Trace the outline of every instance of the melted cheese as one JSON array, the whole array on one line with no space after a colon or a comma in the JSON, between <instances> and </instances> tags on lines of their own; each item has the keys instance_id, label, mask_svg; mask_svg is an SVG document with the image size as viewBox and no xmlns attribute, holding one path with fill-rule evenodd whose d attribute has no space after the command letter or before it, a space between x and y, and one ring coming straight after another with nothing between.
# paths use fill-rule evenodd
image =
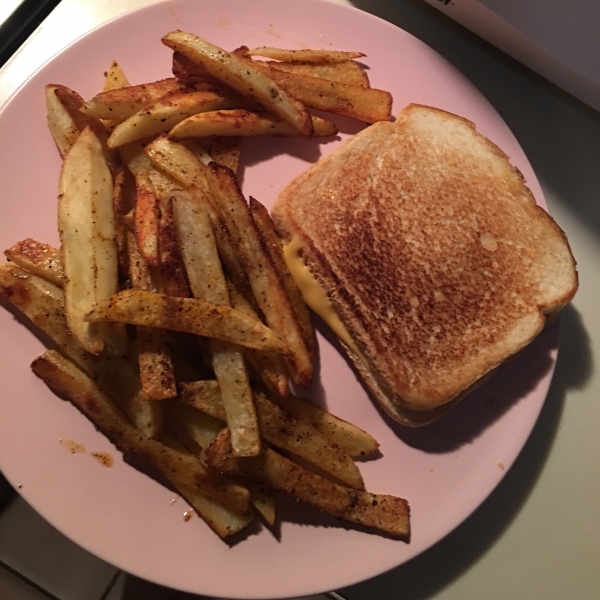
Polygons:
<instances>
[{"instance_id":1,"label":"melted cheese","mask_svg":"<svg viewBox=\"0 0 600 600\"><path fill-rule=\"evenodd\" d=\"M324 289L312 273L300 255L301 244L297 237L293 237L283 250L286 263L293 278L302 295L305 302L330 328L336 335L341 340L367 365L366 359L358 349L349 332L336 313L331 302Z\"/></svg>"}]
</instances>

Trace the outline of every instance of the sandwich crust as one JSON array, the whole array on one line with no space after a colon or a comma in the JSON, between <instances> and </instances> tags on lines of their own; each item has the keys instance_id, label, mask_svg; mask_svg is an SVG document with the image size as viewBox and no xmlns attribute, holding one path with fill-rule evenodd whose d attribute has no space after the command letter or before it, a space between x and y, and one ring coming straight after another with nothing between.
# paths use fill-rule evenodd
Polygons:
<instances>
[{"instance_id":1,"label":"sandwich crust","mask_svg":"<svg viewBox=\"0 0 600 600\"><path fill-rule=\"evenodd\" d=\"M289 242L293 237L301 242L302 257L327 294L360 352L344 348L374 395L393 418L408 425L422 425L440 416L504 361L532 341L544 327L545 317L570 301L578 286L575 262L563 232L543 209L538 207L521 174L498 147L477 132L472 122L438 109L410 104L395 121L373 124L294 180L281 193L273 209L273 218L282 237Z\"/></svg>"}]
</instances>

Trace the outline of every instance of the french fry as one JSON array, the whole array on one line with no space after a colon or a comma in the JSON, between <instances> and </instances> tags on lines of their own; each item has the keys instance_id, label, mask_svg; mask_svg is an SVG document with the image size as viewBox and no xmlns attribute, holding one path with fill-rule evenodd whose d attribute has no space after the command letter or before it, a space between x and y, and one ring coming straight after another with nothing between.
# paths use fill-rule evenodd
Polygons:
<instances>
[{"instance_id":1,"label":"french fry","mask_svg":"<svg viewBox=\"0 0 600 600\"><path fill-rule=\"evenodd\" d=\"M278 397L285 397L289 392L289 380L283 359L280 355L251 349L246 349L244 354L249 364L270 392ZM259 319L255 310L247 299L232 282L228 282L229 292L232 307L242 312L252 318Z\"/></svg>"},{"instance_id":2,"label":"french fry","mask_svg":"<svg viewBox=\"0 0 600 600\"><path fill-rule=\"evenodd\" d=\"M45 88L45 97L48 126L54 141L61 157L64 158L80 134L80 130L70 114L55 93L58 85L49 84Z\"/></svg>"},{"instance_id":3,"label":"french fry","mask_svg":"<svg viewBox=\"0 0 600 600\"><path fill-rule=\"evenodd\" d=\"M216 304L226 306L230 305L227 284L223 273L209 216L204 205L180 198L175 203L175 211L179 242L189 281L194 297ZM232 432L232 445L237 456L256 456L260 451L260 440L256 415L250 385L242 351L239 347L229 343L212 339L209 343L212 366L220 386L227 424Z\"/></svg>"},{"instance_id":4,"label":"french fry","mask_svg":"<svg viewBox=\"0 0 600 600\"><path fill-rule=\"evenodd\" d=\"M216 305L191 298L174 297L140 290L126 290L118 293L102 304L97 305L86 315L86 319L91 323L107 321L162 328L228 341L239 345L277 352L282 352L281 341L268 327L229 307Z\"/></svg>"},{"instance_id":5,"label":"french fry","mask_svg":"<svg viewBox=\"0 0 600 600\"><path fill-rule=\"evenodd\" d=\"M126 358L113 356L105 352L99 356L91 355L75 342L69 331L64 312L64 296L61 289L49 282L12 264L0 265L0 294L8 300L45 333L57 345L61 352L72 360L101 386L104 391L110 395L142 433L148 437L157 437L162 427L163 415L159 405L141 400L139 376L133 363Z\"/></svg>"},{"instance_id":6,"label":"french fry","mask_svg":"<svg viewBox=\"0 0 600 600\"><path fill-rule=\"evenodd\" d=\"M223 95L208 91L186 93L175 93L164 97L153 104L145 107L118 125L107 140L108 148L115 148L131 142L153 137L169 130L183 120L197 113L231 108L239 104L239 100L236 95Z\"/></svg>"},{"instance_id":7,"label":"french fry","mask_svg":"<svg viewBox=\"0 0 600 600\"><path fill-rule=\"evenodd\" d=\"M239 166L241 143L241 138L237 136L229 136L225 137L219 136L215 136L211 143L209 153L212 159L212 160L229 168L235 173L237 173Z\"/></svg>"},{"instance_id":8,"label":"french fry","mask_svg":"<svg viewBox=\"0 0 600 600\"><path fill-rule=\"evenodd\" d=\"M150 172L153 166L145 152L145 148L142 142L136 141L122 146L118 149L121 159L133 175L136 176L143 171Z\"/></svg>"},{"instance_id":9,"label":"french fry","mask_svg":"<svg viewBox=\"0 0 600 600\"><path fill-rule=\"evenodd\" d=\"M118 121L123 121L134 115L145 107L157 101L168 94L182 91L182 86L174 77L154 82L105 91L98 94L82 106L81 111L84 115L92 116L98 119L106 119Z\"/></svg>"},{"instance_id":10,"label":"french fry","mask_svg":"<svg viewBox=\"0 0 600 600\"><path fill-rule=\"evenodd\" d=\"M97 357L87 352L75 342L69 331L64 312L64 295L61 288L37 275L28 272L18 265L10 263L0 264L0 295L7 299L56 343L64 353L70 356L87 370L93 368L93 364L98 361Z\"/></svg>"},{"instance_id":11,"label":"french fry","mask_svg":"<svg viewBox=\"0 0 600 600\"><path fill-rule=\"evenodd\" d=\"M58 395L70 401L101 431L115 444L128 460L137 459L149 464L171 483L176 490L202 515L202 510L198 510L195 500L199 495L220 504L241 516L250 515L249 495L246 489L226 479L216 478L203 467L199 460L191 455L175 451L168 446L142 436L107 395L103 393L89 377L57 352L51 350L46 352L32 363L32 370L41 379Z\"/></svg>"},{"instance_id":12,"label":"french fry","mask_svg":"<svg viewBox=\"0 0 600 600\"><path fill-rule=\"evenodd\" d=\"M138 357L141 385L141 397L146 400L161 400L173 397L177 395L175 376L167 338L167 332L161 329L144 327L137 327ZM150 268L139 251L133 232L129 232L128 246L130 267L130 278L133 289L140 289L148 291L156 291L156 286Z\"/></svg>"},{"instance_id":13,"label":"french fry","mask_svg":"<svg viewBox=\"0 0 600 600\"><path fill-rule=\"evenodd\" d=\"M210 348L213 368L220 385L222 400L224 400L226 422L231 430L234 455L243 457L256 456L260 451L261 445L256 413L243 355L239 348L227 343L211 340Z\"/></svg>"},{"instance_id":14,"label":"french fry","mask_svg":"<svg viewBox=\"0 0 600 600\"><path fill-rule=\"evenodd\" d=\"M369 123L389 120L391 116L392 98L390 93L386 91L354 85L349 85L325 79L289 72L279 69L271 63L267 63L263 61L255 61L251 64L259 71L275 81L291 95L308 107L338 115L350 117Z\"/></svg>"},{"instance_id":15,"label":"french fry","mask_svg":"<svg viewBox=\"0 0 600 600\"><path fill-rule=\"evenodd\" d=\"M84 315L98 303L110 298L118 289L118 256L113 205L113 182L101 144L92 130L87 127L80 135L65 159L60 180L59 211L59 229L63 253L63 265L65 276L65 310L69 327L75 338L87 351L96 354L101 352L106 342L115 354L122 354L126 351L127 341L125 329L120 325L95 325L84 320Z\"/></svg>"},{"instance_id":16,"label":"french fry","mask_svg":"<svg viewBox=\"0 0 600 600\"><path fill-rule=\"evenodd\" d=\"M296 74L315 77L353 86L359 86L365 88L371 87L366 70L353 60L348 61L331 63L309 63L287 62L276 62L271 65L280 70Z\"/></svg>"},{"instance_id":17,"label":"french fry","mask_svg":"<svg viewBox=\"0 0 600 600\"><path fill-rule=\"evenodd\" d=\"M206 464L221 473L232 475L243 475L249 478L266 484L285 493L297 501L305 503L331 515L368 527L374 528L407 541L410 537L409 510L408 502L402 498L358 490L340 485L307 470L269 448L265 448L258 457L239 459L234 456L231 447L229 431L224 429L203 452L203 457Z\"/></svg>"},{"instance_id":18,"label":"french fry","mask_svg":"<svg viewBox=\"0 0 600 600\"><path fill-rule=\"evenodd\" d=\"M355 86L370 87L368 75L363 67L358 63L352 60L342 62L328 63L314 63L283 61L279 62L267 61L268 64L286 72L315 77ZM186 85L198 85L200 81L205 83L210 81L205 70L182 54L174 52L173 56L172 71L176 78ZM258 61L251 60L248 53L244 52L240 56L253 63Z\"/></svg>"},{"instance_id":19,"label":"french fry","mask_svg":"<svg viewBox=\"0 0 600 600\"><path fill-rule=\"evenodd\" d=\"M309 401L291 394L278 401L287 411L295 416L312 424L322 435L335 443L354 459L364 458L379 449L379 444L370 434L325 410Z\"/></svg>"},{"instance_id":20,"label":"french fry","mask_svg":"<svg viewBox=\"0 0 600 600\"><path fill-rule=\"evenodd\" d=\"M288 123L303 135L309 137L313 134L311 118L305 107L271 79L236 56L212 44L200 37L189 33L174 31L161 38L164 44L186 56L193 61L200 64L213 76L244 96L257 102L269 111Z\"/></svg>"},{"instance_id":21,"label":"french fry","mask_svg":"<svg viewBox=\"0 0 600 600\"><path fill-rule=\"evenodd\" d=\"M153 401L162 400L176 396L177 392L174 373L166 336L163 330L154 328L138 327L137 332L140 375L142 385L141 396L144 400Z\"/></svg>"},{"instance_id":22,"label":"french fry","mask_svg":"<svg viewBox=\"0 0 600 600\"><path fill-rule=\"evenodd\" d=\"M222 269L209 216L205 206L191 198L179 197L174 204L174 217L178 242L191 290L195 298L221 305L230 305L228 289Z\"/></svg>"},{"instance_id":23,"label":"french fry","mask_svg":"<svg viewBox=\"0 0 600 600\"><path fill-rule=\"evenodd\" d=\"M64 285L64 276L62 256L59 250L47 244L28 238L17 243L4 252L7 259L31 273L33 273L60 287Z\"/></svg>"},{"instance_id":24,"label":"french fry","mask_svg":"<svg viewBox=\"0 0 600 600\"><path fill-rule=\"evenodd\" d=\"M358 489L364 489L364 483L360 472L350 457L335 444L320 435L314 427L288 413L269 400L262 393L256 393L255 401L261 437L271 445L300 457L349 486ZM222 393L217 381L182 382L180 386L179 400L218 419L225 421L225 412L222 400Z\"/></svg>"},{"instance_id":25,"label":"french fry","mask_svg":"<svg viewBox=\"0 0 600 600\"><path fill-rule=\"evenodd\" d=\"M159 250L158 246L159 224L160 219L158 201L155 195L151 180L146 172L142 171L136 175L136 201L134 217L135 219L135 233L137 246L142 257L148 264L155 267L159 267Z\"/></svg>"},{"instance_id":26,"label":"french fry","mask_svg":"<svg viewBox=\"0 0 600 600\"><path fill-rule=\"evenodd\" d=\"M225 426L224 422L183 403L173 400L165 402L166 416L166 424L184 444L187 447L194 452L199 453L199 451L209 445L212 440Z\"/></svg>"},{"instance_id":27,"label":"french fry","mask_svg":"<svg viewBox=\"0 0 600 600\"><path fill-rule=\"evenodd\" d=\"M126 174L125 169L121 166L118 170L114 178L113 187L113 206L115 226L115 236L118 252L118 257L119 273L122 279L126 278L129 269L127 251L127 235L128 229L125 218L128 211L125 189L125 178Z\"/></svg>"},{"instance_id":28,"label":"french fry","mask_svg":"<svg viewBox=\"0 0 600 600\"><path fill-rule=\"evenodd\" d=\"M247 50L248 56L258 56L281 61L302 62L318 64L323 63L331 63L344 62L358 58L365 57L365 53L353 51L342 51L311 49L298 49L294 50L288 49L283 49L263 46Z\"/></svg>"},{"instance_id":29,"label":"french fry","mask_svg":"<svg viewBox=\"0 0 600 600\"><path fill-rule=\"evenodd\" d=\"M193 154L197 160L206 165L213 161L211 154L206 150L200 140L191 138L183 141L180 143Z\"/></svg>"},{"instance_id":30,"label":"french fry","mask_svg":"<svg viewBox=\"0 0 600 600\"><path fill-rule=\"evenodd\" d=\"M272 527L275 525L276 517L276 509L274 495L270 489L256 482L249 480L244 480L244 484L248 489L250 493L251 501L254 507L264 519L266 523Z\"/></svg>"},{"instance_id":31,"label":"french fry","mask_svg":"<svg viewBox=\"0 0 600 600\"><path fill-rule=\"evenodd\" d=\"M158 292L154 273L156 272L143 258L139 250L134 232L130 230L127 233L127 247L129 258L129 277L132 289L139 289L154 292Z\"/></svg>"},{"instance_id":32,"label":"french fry","mask_svg":"<svg viewBox=\"0 0 600 600\"><path fill-rule=\"evenodd\" d=\"M297 136L302 135L286 122L266 114L262 114L238 108L238 109L212 111L195 114L176 124L169 132L169 138L175 140L215 135L220 136ZM323 118L312 116L314 136L332 136L338 134L338 128L332 123Z\"/></svg>"},{"instance_id":33,"label":"french fry","mask_svg":"<svg viewBox=\"0 0 600 600\"><path fill-rule=\"evenodd\" d=\"M213 192L212 196L217 202L233 241L236 251L247 275L255 298L269 326L284 342L289 353L287 359L292 379L295 383L305 386L311 382L314 366L314 356L306 342L300 325L271 260L261 241L249 209L232 172L216 163L211 163L210 168L214 176L210 181Z\"/></svg>"},{"instance_id":34,"label":"french fry","mask_svg":"<svg viewBox=\"0 0 600 600\"><path fill-rule=\"evenodd\" d=\"M160 278L159 289L170 296L185 298L189 297L190 293L185 274L185 269L178 245L176 228L174 222L174 203L173 198L170 198L167 203L162 205L158 231L159 239L160 261Z\"/></svg>"},{"instance_id":35,"label":"french fry","mask_svg":"<svg viewBox=\"0 0 600 600\"><path fill-rule=\"evenodd\" d=\"M181 144L168 140L166 136L159 136L145 147L145 151L153 165L162 170L189 190L199 202L211 202L211 190L209 182L210 172L206 165L202 163L194 153Z\"/></svg>"},{"instance_id":36,"label":"french fry","mask_svg":"<svg viewBox=\"0 0 600 600\"><path fill-rule=\"evenodd\" d=\"M83 98L76 92L65 86L55 86L54 93L71 117L80 132L87 128L91 129L101 144L106 160L108 166L114 178L120 166L117 155L107 146L107 141L109 137L109 131L105 124L100 120L85 114L81 110L84 105Z\"/></svg>"},{"instance_id":37,"label":"french fry","mask_svg":"<svg viewBox=\"0 0 600 600\"><path fill-rule=\"evenodd\" d=\"M251 197L249 201L250 214L262 240L263 245L276 268L280 276L282 284L296 316L297 321L301 327L304 339L311 354L315 355L317 347L315 332L309 310L287 266L283 253L283 245L268 211L260 202Z\"/></svg>"},{"instance_id":38,"label":"french fry","mask_svg":"<svg viewBox=\"0 0 600 600\"><path fill-rule=\"evenodd\" d=\"M124 357L116 357L104 352L89 370L82 368L85 372L97 382L101 389L109 395L141 433L149 438L157 439L163 431L164 411L160 402L149 402L143 398L139 371L135 363Z\"/></svg>"},{"instance_id":39,"label":"french fry","mask_svg":"<svg viewBox=\"0 0 600 600\"><path fill-rule=\"evenodd\" d=\"M105 80L103 88L103 91L107 91L129 87L130 85L123 70L117 61L113 59L105 75Z\"/></svg>"},{"instance_id":40,"label":"french fry","mask_svg":"<svg viewBox=\"0 0 600 600\"><path fill-rule=\"evenodd\" d=\"M196 155L185 146L179 143L170 141L165 136L161 136L146 146L145 150L152 163L158 168L183 185L196 201L204 205L209 213L220 257L227 273L234 283L247 297L252 298L249 281L235 252L233 243L215 203L211 199L211 190L209 179L212 176L206 165L201 162Z\"/></svg>"}]
</instances>

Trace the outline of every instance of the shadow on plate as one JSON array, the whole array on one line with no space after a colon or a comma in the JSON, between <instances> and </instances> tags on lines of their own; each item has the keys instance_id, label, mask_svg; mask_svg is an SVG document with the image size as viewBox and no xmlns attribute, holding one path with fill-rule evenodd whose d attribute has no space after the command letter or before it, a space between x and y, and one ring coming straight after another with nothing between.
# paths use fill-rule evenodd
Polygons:
<instances>
[{"instance_id":1,"label":"shadow on plate","mask_svg":"<svg viewBox=\"0 0 600 600\"><path fill-rule=\"evenodd\" d=\"M381 417L400 439L410 446L432 453L443 453L450 452L474 440L517 402L532 391L553 366L552 352L557 348L559 322L548 326L537 339L512 360L503 365L485 384L470 394L447 414L436 422L424 427L413 429L398 424L387 415L373 396L364 388L379 412ZM317 363L317 376L314 383L309 389L300 393L322 407L327 408L325 392L318 376L319 371ZM325 337L344 357L345 355L337 339L321 319L315 316L315 325L320 334ZM575 310L570 306L563 311L562 320L567 319L567 327L571 327ZM357 379L361 379L351 362L346 358Z\"/></svg>"},{"instance_id":2,"label":"shadow on plate","mask_svg":"<svg viewBox=\"0 0 600 600\"><path fill-rule=\"evenodd\" d=\"M361 600L365 598L376 598L380 600L398 600L398 590L402 590L402 600L422 600L431 597L451 583L478 561L503 533L519 512L535 485L543 469L558 430L567 391L580 388L589 380L593 368L590 341L579 314L571 305L563 309L561 339L561 347L552 384L536 425L518 458L499 485L475 512L451 533L431 548L405 564L384 574L341 591L347 600Z\"/></svg>"}]
</instances>

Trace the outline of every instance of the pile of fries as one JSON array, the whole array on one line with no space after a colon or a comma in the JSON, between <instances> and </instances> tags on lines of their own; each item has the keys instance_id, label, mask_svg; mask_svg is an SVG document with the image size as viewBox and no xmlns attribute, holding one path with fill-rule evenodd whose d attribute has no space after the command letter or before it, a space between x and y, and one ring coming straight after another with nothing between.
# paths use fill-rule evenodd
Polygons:
<instances>
[{"instance_id":1,"label":"pile of fries","mask_svg":"<svg viewBox=\"0 0 600 600\"><path fill-rule=\"evenodd\" d=\"M59 249L28 238L4 252L10 262L0 265L0 293L38 326L57 345L34 361L31 368L55 393L71 402L132 461L145 463L168 481L219 536L226 539L246 527L258 513L271 526L276 520L273 489L331 514L408 540L409 534L408 504L404 499L367 492L355 460L375 452L379 444L366 432L289 393L290 382L307 387L313 376L316 342L310 315L284 262L281 243L266 208L253 198L246 202L236 178L241 135L333 135L338 131L332 122L309 114L308 107L372 122L390 118L391 98L387 92L371 89L356 52L240 48L230 53L194 35L177 31L164 36L163 43L174 50L173 78L131 87L116 61L106 74L104 91L85 103L77 93L61 85L46 86L48 125L63 160L58 206ZM211 141L207 149L197 138Z\"/></svg>"}]
</instances>

